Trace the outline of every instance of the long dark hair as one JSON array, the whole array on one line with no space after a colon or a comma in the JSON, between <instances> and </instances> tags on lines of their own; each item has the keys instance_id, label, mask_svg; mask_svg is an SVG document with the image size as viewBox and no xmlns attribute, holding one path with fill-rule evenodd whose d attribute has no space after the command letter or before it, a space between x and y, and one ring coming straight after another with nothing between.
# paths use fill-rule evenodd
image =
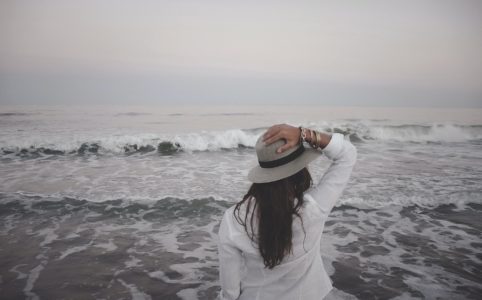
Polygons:
<instances>
[{"instance_id":1,"label":"long dark hair","mask_svg":"<svg viewBox=\"0 0 482 300\"><path fill-rule=\"evenodd\" d=\"M265 183L253 183L241 201L237 203L233 213L238 222L243 225L250 239L258 244L260 253L263 258L265 266L271 269L280 264L284 256L292 252L292 227L293 217L296 216L302 221L299 211L304 202L303 194L312 184L312 177L306 167L295 174L277 181ZM258 224L257 236L253 229L254 216L255 210L258 218ZM243 218L240 214L241 205L246 202L246 211ZM248 223L250 224L251 230L248 230ZM248 214L250 214L250 218L248 222ZM298 200L295 204L295 198Z\"/></svg>"}]
</instances>

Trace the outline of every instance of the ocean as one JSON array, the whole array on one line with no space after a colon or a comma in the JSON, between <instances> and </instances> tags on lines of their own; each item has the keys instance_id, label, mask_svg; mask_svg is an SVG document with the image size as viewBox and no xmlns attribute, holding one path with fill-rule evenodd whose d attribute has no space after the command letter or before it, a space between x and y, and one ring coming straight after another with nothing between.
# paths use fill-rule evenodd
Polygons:
<instances>
[{"instance_id":1,"label":"ocean","mask_svg":"<svg viewBox=\"0 0 482 300\"><path fill-rule=\"evenodd\" d=\"M256 164L254 145L258 136L275 123L285 123L330 132L341 132L358 148L358 160L346 189L327 221L321 243L323 261L334 285L333 296L338 299L482 299L482 109L323 107L310 105L284 106L3 106L0 110L0 299L215 299L219 289L216 237L220 219L225 209L239 201L250 187L246 177L248 170ZM316 183L329 165L329 159L321 158L308 166Z\"/></svg>"}]
</instances>

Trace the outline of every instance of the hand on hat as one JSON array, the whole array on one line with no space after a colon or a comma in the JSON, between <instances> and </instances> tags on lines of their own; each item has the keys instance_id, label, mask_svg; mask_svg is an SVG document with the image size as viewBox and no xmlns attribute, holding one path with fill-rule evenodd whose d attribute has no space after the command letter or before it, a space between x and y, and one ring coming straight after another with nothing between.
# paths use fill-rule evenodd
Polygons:
<instances>
[{"instance_id":1,"label":"hand on hat","mask_svg":"<svg viewBox=\"0 0 482 300\"><path fill-rule=\"evenodd\" d=\"M300 140L300 135L301 133L299 128L286 124L278 124L270 127L263 135L263 142L268 145L280 139L286 139L286 144L277 149L277 153L281 153L286 150L298 144Z\"/></svg>"}]
</instances>

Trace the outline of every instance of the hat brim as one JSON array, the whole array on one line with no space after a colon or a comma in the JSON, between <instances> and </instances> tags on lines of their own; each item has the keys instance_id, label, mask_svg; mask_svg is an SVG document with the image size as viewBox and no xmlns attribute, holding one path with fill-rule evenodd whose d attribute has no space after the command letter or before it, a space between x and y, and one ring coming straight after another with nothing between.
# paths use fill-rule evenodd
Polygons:
<instances>
[{"instance_id":1,"label":"hat brim","mask_svg":"<svg viewBox=\"0 0 482 300\"><path fill-rule=\"evenodd\" d=\"M308 163L322 156L322 152L318 150L311 148L306 148L304 152L300 156L294 160L284 165L272 168L263 168L258 165L254 167L249 171L248 176L248 180L254 183L263 183L276 181L290 176L296 173L306 167Z\"/></svg>"}]
</instances>

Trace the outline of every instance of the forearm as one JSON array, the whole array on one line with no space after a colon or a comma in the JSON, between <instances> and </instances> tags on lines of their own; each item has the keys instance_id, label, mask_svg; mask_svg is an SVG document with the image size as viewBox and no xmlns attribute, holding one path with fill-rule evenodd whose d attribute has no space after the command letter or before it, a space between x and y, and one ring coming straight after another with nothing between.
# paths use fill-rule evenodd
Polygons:
<instances>
[{"instance_id":1,"label":"forearm","mask_svg":"<svg viewBox=\"0 0 482 300\"><path fill-rule=\"evenodd\" d=\"M323 152L328 159L332 160L332 162L319 181L309 192L309 193L318 204L325 215L328 215L340 197L345 187L348 182L357 158L357 150L353 144L349 140L345 140L344 136L339 133L333 133L331 137L331 141L323 150Z\"/></svg>"}]
</instances>

